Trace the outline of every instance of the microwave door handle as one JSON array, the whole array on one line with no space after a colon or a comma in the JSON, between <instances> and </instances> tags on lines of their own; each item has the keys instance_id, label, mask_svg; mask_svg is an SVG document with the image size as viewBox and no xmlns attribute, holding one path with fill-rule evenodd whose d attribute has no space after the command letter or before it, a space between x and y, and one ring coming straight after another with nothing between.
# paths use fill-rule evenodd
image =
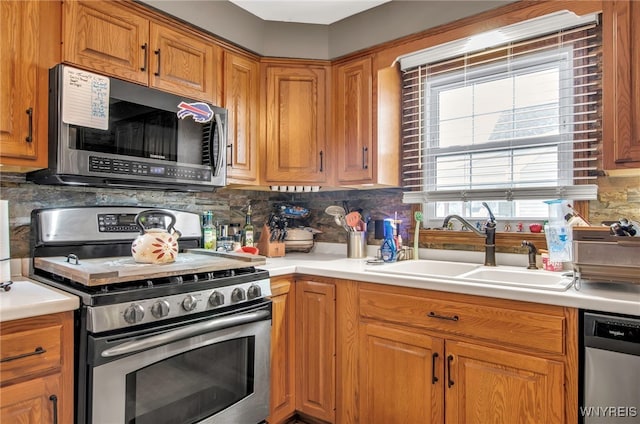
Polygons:
<instances>
[{"instance_id":1,"label":"microwave door handle","mask_svg":"<svg viewBox=\"0 0 640 424\"><path fill-rule=\"evenodd\" d=\"M218 152L218 160L217 162L218 166L215 171L215 176L220 175L221 171L225 167L226 149L227 142L226 137L226 128L224 128L222 120L218 114L215 115L217 125L219 129L220 135L218 138L219 147ZM209 146L212 148L214 146Z\"/></svg>"},{"instance_id":2,"label":"microwave door handle","mask_svg":"<svg viewBox=\"0 0 640 424\"><path fill-rule=\"evenodd\" d=\"M203 334L212 332L235 326L263 320L271 315L267 309L243 314L224 317L174 330L164 333L128 342L123 343L117 346L104 350L100 355L104 358L110 358L122 355L130 354L156 347Z\"/></svg>"}]
</instances>

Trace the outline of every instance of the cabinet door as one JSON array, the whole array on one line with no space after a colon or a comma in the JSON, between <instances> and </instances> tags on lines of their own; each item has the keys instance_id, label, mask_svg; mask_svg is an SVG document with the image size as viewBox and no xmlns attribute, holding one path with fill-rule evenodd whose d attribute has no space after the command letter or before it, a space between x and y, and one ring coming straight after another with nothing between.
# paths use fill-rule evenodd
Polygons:
<instances>
[{"instance_id":1,"label":"cabinet door","mask_svg":"<svg viewBox=\"0 0 640 424\"><path fill-rule=\"evenodd\" d=\"M219 48L211 43L204 40L159 24L151 23L150 28L150 37L151 49L149 53L150 61L150 68L149 85L176 94L216 103L216 76Z\"/></svg>"},{"instance_id":2,"label":"cabinet door","mask_svg":"<svg viewBox=\"0 0 640 424\"><path fill-rule=\"evenodd\" d=\"M266 70L267 88L266 117L267 130L266 139L266 181L273 182L322 183L327 182L326 117L326 68L309 66L305 67L290 67L268 66Z\"/></svg>"},{"instance_id":3,"label":"cabinet door","mask_svg":"<svg viewBox=\"0 0 640 424\"><path fill-rule=\"evenodd\" d=\"M137 15L126 7L112 2L102 2L90 1L84 2L64 1L63 46L63 60L100 73L148 85L148 70L151 53L149 43L149 21L145 18Z\"/></svg>"},{"instance_id":4,"label":"cabinet door","mask_svg":"<svg viewBox=\"0 0 640 424\"><path fill-rule=\"evenodd\" d=\"M59 373L46 377L33 379L22 383L10 385L2 388L2 394L0 404L0 422L5 423L46 424L57 422L62 422L59 413L59 409L57 404L61 395L60 388L61 386Z\"/></svg>"},{"instance_id":5,"label":"cabinet door","mask_svg":"<svg viewBox=\"0 0 640 424\"><path fill-rule=\"evenodd\" d=\"M604 164L606 169L619 169L640 168L640 29L637 24L640 20L640 2L625 0L603 1L603 52L604 68L603 72L604 100L603 132L604 142Z\"/></svg>"},{"instance_id":6,"label":"cabinet door","mask_svg":"<svg viewBox=\"0 0 640 424\"><path fill-rule=\"evenodd\" d=\"M224 106L228 111L227 137L229 150L227 177L229 183L246 184L258 184L257 170L258 166L258 132L259 90L259 63L248 58L229 52L224 52Z\"/></svg>"},{"instance_id":7,"label":"cabinet door","mask_svg":"<svg viewBox=\"0 0 640 424\"><path fill-rule=\"evenodd\" d=\"M338 152L338 169L337 174L339 183L368 182L373 178L373 170L372 155L373 151L372 140L372 123L371 119L372 107L372 59L368 57L337 66L335 73L335 91L334 120L336 151Z\"/></svg>"},{"instance_id":8,"label":"cabinet door","mask_svg":"<svg viewBox=\"0 0 640 424\"><path fill-rule=\"evenodd\" d=\"M335 417L335 284L297 279L296 287L296 410L322 420L333 422Z\"/></svg>"},{"instance_id":9,"label":"cabinet door","mask_svg":"<svg viewBox=\"0 0 640 424\"><path fill-rule=\"evenodd\" d=\"M295 284L289 278L276 278L271 280L272 300L272 327L271 350L271 386L269 423L279 423L292 416L295 411L295 307Z\"/></svg>"},{"instance_id":10,"label":"cabinet door","mask_svg":"<svg viewBox=\"0 0 640 424\"><path fill-rule=\"evenodd\" d=\"M47 102L48 82L48 68L59 61L59 37L54 36L59 32L60 4L53 2L27 1L1 1L0 6L0 41L0 55L2 59L0 63L0 150L1 162L5 171L25 171L47 167L48 126Z\"/></svg>"},{"instance_id":11,"label":"cabinet door","mask_svg":"<svg viewBox=\"0 0 640 424\"><path fill-rule=\"evenodd\" d=\"M446 408L445 414L447 424L521 423L523 422L545 424L564 423L564 369L562 363L537 357L460 342L447 341L445 362L446 374L445 384Z\"/></svg>"},{"instance_id":12,"label":"cabinet door","mask_svg":"<svg viewBox=\"0 0 640 424\"><path fill-rule=\"evenodd\" d=\"M375 323L367 322L360 325L360 391L361 395L360 422L370 424L422 424L443 422L443 341L426 335L383 326Z\"/></svg>"}]
</instances>

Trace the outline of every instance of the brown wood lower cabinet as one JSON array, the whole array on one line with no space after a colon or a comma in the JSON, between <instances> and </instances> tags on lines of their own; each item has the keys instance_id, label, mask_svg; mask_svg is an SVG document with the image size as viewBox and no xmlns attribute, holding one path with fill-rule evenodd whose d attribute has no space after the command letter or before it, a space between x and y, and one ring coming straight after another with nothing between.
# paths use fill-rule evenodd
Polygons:
<instances>
[{"instance_id":1,"label":"brown wood lower cabinet","mask_svg":"<svg viewBox=\"0 0 640 424\"><path fill-rule=\"evenodd\" d=\"M73 312L60 313L4 322L0 324L0 384L1 388L0 403L0 423L40 424L49 423L73 423Z\"/></svg>"},{"instance_id":2,"label":"brown wood lower cabinet","mask_svg":"<svg viewBox=\"0 0 640 424\"><path fill-rule=\"evenodd\" d=\"M321 280L296 279L296 286L296 409L300 412L325 421L334 422L335 416L335 336L336 332L335 287L333 281Z\"/></svg>"},{"instance_id":3,"label":"brown wood lower cabinet","mask_svg":"<svg viewBox=\"0 0 640 424\"><path fill-rule=\"evenodd\" d=\"M277 277L271 279L272 301L272 323L271 356L270 413L268 423L278 423L283 422L295 414L295 289L294 277Z\"/></svg>"},{"instance_id":4,"label":"brown wood lower cabinet","mask_svg":"<svg viewBox=\"0 0 640 424\"><path fill-rule=\"evenodd\" d=\"M360 422L375 424L404 423L408 424L417 423L425 424L442 422L443 416L442 402L443 396L442 382L435 376L435 366L440 367L442 354L442 340L425 335L390 327L375 322L364 322L361 326L360 359L360 386L362 395L360 417Z\"/></svg>"},{"instance_id":5,"label":"brown wood lower cabinet","mask_svg":"<svg viewBox=\"0 0 640 424\"><path fill-rule=\"evenodd\" d=\"M288 292L289 312L284 312L282 294L274 293L274 337L272 348L281 351L272 369L272 419L269 423L280 423L297 413L316 422L344 424L475 424L494 423L573 424L578 421L578 311L572 308L363 282L302 276L287 281L294 290ZM291 386L291 377L295 382L295 408L282 400ZM295 331L281 317L291 317L293 291L295 295ZM291 341L295 338L295 359L291 360ZM290 336L283 338L286 328Z\"/></svg>"},{"instance_id":6,"label":"brown wood lower cabinet","mask_svg":"<svg viewBox=\"0 0 640 424\"><path fill-rule=\"evenodd\" d=\"M576 423L577 401L577 311L573 309L529 303L381 285L361 283L358 297L360 318L359 367L360 423L400 424L447 423L471 424L498 423Z\"/></svg>"}]
</instances>

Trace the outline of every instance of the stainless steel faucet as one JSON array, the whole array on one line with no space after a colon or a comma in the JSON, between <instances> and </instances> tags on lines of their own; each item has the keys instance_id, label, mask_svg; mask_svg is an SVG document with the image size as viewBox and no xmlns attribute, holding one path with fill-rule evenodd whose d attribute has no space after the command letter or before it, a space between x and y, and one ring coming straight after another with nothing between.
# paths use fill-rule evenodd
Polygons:
<instances>
[{"instance_id":1,"label":"stainless steel faucet","mask_svg":"<svg viewBox=\"0 0 640 424\"><path fill-rule=\"evenodd\" d=\"M495 251L495 242L496 222L493 214L486 202L482 202L482 205L489 211L489 218L486 223L484 232L480 231L472 225L465 219L460 216L455 214L449 215L443 220L443 228L447 228L448 223L452 219L456 219L462 223L475 234L481 237L485 237L485 257L484 266L496 266Z\"/></svg>"}]
</instances>

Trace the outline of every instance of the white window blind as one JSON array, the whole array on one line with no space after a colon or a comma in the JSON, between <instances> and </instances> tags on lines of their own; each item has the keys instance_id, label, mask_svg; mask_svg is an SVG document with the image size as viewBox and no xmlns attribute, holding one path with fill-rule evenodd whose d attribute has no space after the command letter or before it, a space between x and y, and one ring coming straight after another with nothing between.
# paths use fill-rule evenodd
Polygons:
<instances>
[{"instance_id":1,"label":"white window blind","mask_svg":"<svg viewBox=\"0 0 640 424\"><path fill-rule=\"evenodd\" d=\"M562 198L576 200L596 199L597 187L593 182L597 175L601 133L601 44L600 29L594 18L579 18L579 26L558 28L557 22L550 26L553 32L533 36L519 23L517 40L480 51L472 51L444 59L439 46L435 55L428 51L418 53L421 58L438 58L437 62L425 63L403 70L403 156L402 171L405 202L541 199ZM536 18L535 31L542 31L546 27ZM401 59L403 66L414 61L417 54L409 61ZM522 34L530 34L524 40ZM472 45L466 39L465 46Z\"/></svg>"}]
</instances>

